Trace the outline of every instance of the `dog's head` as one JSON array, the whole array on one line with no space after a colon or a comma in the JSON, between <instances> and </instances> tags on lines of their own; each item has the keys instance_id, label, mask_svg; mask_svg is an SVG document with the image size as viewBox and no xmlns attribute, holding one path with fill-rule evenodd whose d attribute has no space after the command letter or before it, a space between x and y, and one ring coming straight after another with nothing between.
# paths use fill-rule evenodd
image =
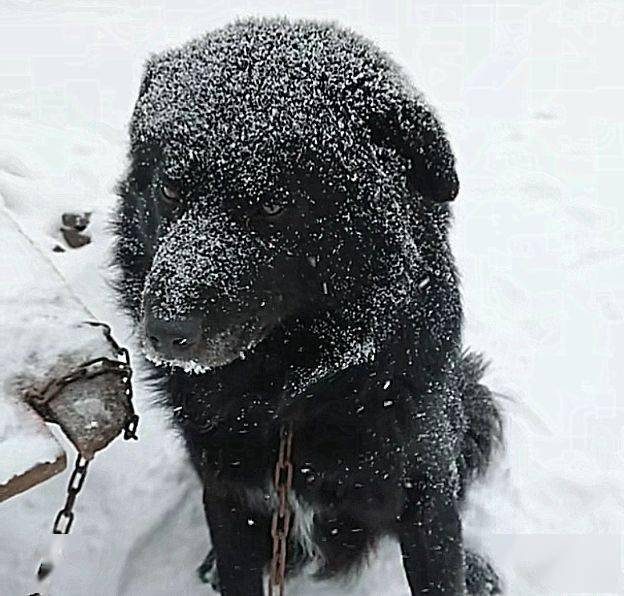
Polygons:
<instances>
[{"instance_id":1,"label":"dog's head","mask_svg":"<svg viewBox=\"0 0 624 596\"><path fill-rule=\"evenodd\" d=\"M446 240L447 210L444 203L456 197L458 186L453 157L440 123L392 62L362 38L331 25L280 20L246 20L149 59L131 123L131 169L119 188L121 200L117 215L117 261L123 270L122 297L140 322L147 356L198 371L224 365L245 355L278 327L293 319L331 311L355 326L387 325L380 313L401 308L434 276L443 277L453 266L435 256Z\"/></svg>"}]
</instances>

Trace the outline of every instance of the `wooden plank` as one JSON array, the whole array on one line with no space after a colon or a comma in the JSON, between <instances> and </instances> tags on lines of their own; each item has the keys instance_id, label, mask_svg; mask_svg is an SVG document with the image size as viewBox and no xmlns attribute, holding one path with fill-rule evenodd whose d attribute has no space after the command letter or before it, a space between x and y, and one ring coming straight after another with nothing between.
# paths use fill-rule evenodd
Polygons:
<instances>
[{"instance_id":1,"label":"wooden plank","mask_svg":"<svg viewBox=\"0 0 624 596\"><path fill-rule=\"evenodd\" d=\"M20 400L5 395L0 398L0 502L24 491L63 471L66 466L66 456L64 450L36 412Z\"/></svg>"}]
</instances>

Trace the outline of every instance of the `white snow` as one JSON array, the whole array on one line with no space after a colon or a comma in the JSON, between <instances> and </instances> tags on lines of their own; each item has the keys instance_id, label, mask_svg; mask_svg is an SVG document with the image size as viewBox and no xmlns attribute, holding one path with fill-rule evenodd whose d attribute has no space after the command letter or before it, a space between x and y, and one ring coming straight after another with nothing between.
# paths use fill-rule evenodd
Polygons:
<instances>
[{"instance_id":1,"label":"white snow","mask_svg":"<svg viewBox=\"0 0 624 596\"><path fill-rule=\"evenodd\" d=\"M0 388L5 394L16 395L20 388L41 387L50 380L49 374L53 371L61 377L83 362L99 356L113 354L100 329L85 322L94 319L93 313L81 303L46 256L54 254L45 244L35 248L27 235L31 230L18 224L19 215L11 210L12 194L9 182L8 192L3 190L0 196L0 253L8 256L0 261L0 303L4 306L0 312L0 324L5 340L0 343ZM51 202L48 208L52 219L57 206ZM36 227L32 230L34 238L39 235ZM61 219L57 213L57 223Z\"/></svg>"},{"instance_id":2,"label":"white snow","mask_svg":"<svg viewBox=\"0 0 624 596\"><path fill-rule=\"evenodd\" d=\"M507 450L488 480L472 494L465 522L468 542L478 543L505 577L509 594L624 593L624 410L618 399L624 385L624 216L621 190L624 186L624 76L620 58L624 50L624 8L619 1L411 2L235 0L231 3L162 0L156 3L11 3L0 8L0 201L42 247L97 317L112 322L119 342L131 344L131 331L119 315L106 283L108 251L107 214L114 200L110 190L123 171L127 124L147 54L182 42L244 14L278 14L336 19L373 39L398 60L442 117L458 159L461 188L456 204L453 243L463 281L467 343L493 360L487 382L502 395L507 418ZM210 587L199 584L194 571L209 547L198 484L176 437L167 429L163 414L150 406L149 388L139 386L136 397L142 418L139 443L116 442L96 457L77 505L76 522L49 586L55 596L154 596L210 594ZM48 541L53 517L65 498L65 474L0 505L0 594L25 594L36 591L35 570ZM294 595L407 595L397 546L387 541L370 568L348 586L296 580L288 590ZM62 211L92 211L92 244L74 251L53 253ZM14 339L2 329L2 342Z\"/></svg>"},{"instance_id":3,"label":"white snow","mask_svg":"<svg viewBox=\"0 0 624 596\"><path fill-rule=\"evenodd\" d=\"M23 414L24 404L16 399L5 396L0 400L0 444L2 448L2 457L0 457L0 485L5 484L14 477L19 476L30 470L38 463L52 463L64 455L60 445L46 432L42 433L40 428L44 425L35 415ZM10 453L14 457L7 457Z\"/></svg>"}]
</instances>

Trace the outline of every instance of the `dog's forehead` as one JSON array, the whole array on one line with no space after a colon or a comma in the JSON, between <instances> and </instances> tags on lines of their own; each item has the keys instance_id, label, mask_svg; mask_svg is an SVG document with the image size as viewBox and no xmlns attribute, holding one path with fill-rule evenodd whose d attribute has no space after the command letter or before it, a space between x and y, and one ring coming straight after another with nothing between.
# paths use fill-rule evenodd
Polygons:
<instances>
[{"instance_id":1,"label":"dog's forehead","mask_svg":"<svg viewBox=\"0 0 624 596\"><path fill-rule=\"evenodd\" d=\"M147 141L173 140L182 143L208 160L239 158L252 160L279 149L335 143L348 135L363 113L362 104L374 102L376 97L391 88L400 89L403 77L387 58L365 40L348 31L322 24L275 19L244 21L214 32L154 58L148 64L144 81L131 123L131 140L135 144Z\"/></svg>"}]
</instances>

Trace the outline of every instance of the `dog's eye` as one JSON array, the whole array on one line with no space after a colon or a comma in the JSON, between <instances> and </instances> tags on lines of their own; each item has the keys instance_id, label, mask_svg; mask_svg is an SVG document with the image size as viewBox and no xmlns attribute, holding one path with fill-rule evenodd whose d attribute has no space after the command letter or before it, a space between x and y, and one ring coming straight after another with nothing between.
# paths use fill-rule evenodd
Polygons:
<instances>
[{"instance_id":1,"label":"dog's eye","mask_svg":"<svg viewBox=\"0 0 624 596\"><path fill-rule=\"evenodd\" d=\"M179 203L180 199L180 193L177 188L170 184L164 184L160 190L162 197L167 203L175 204Z\"/></svg>"},{"instance_id":2,"label":"dog's eye","mask_svg":"<svg viewBox=\"0 0 624 596\"><path fill-rule=\"evenodd\" d=\"M276 203L265 202L267 203L262 203L261 208L263 214L270 217L274 217L280 214L284 210L284 206Z\"/></svg>"}]
</instances>

